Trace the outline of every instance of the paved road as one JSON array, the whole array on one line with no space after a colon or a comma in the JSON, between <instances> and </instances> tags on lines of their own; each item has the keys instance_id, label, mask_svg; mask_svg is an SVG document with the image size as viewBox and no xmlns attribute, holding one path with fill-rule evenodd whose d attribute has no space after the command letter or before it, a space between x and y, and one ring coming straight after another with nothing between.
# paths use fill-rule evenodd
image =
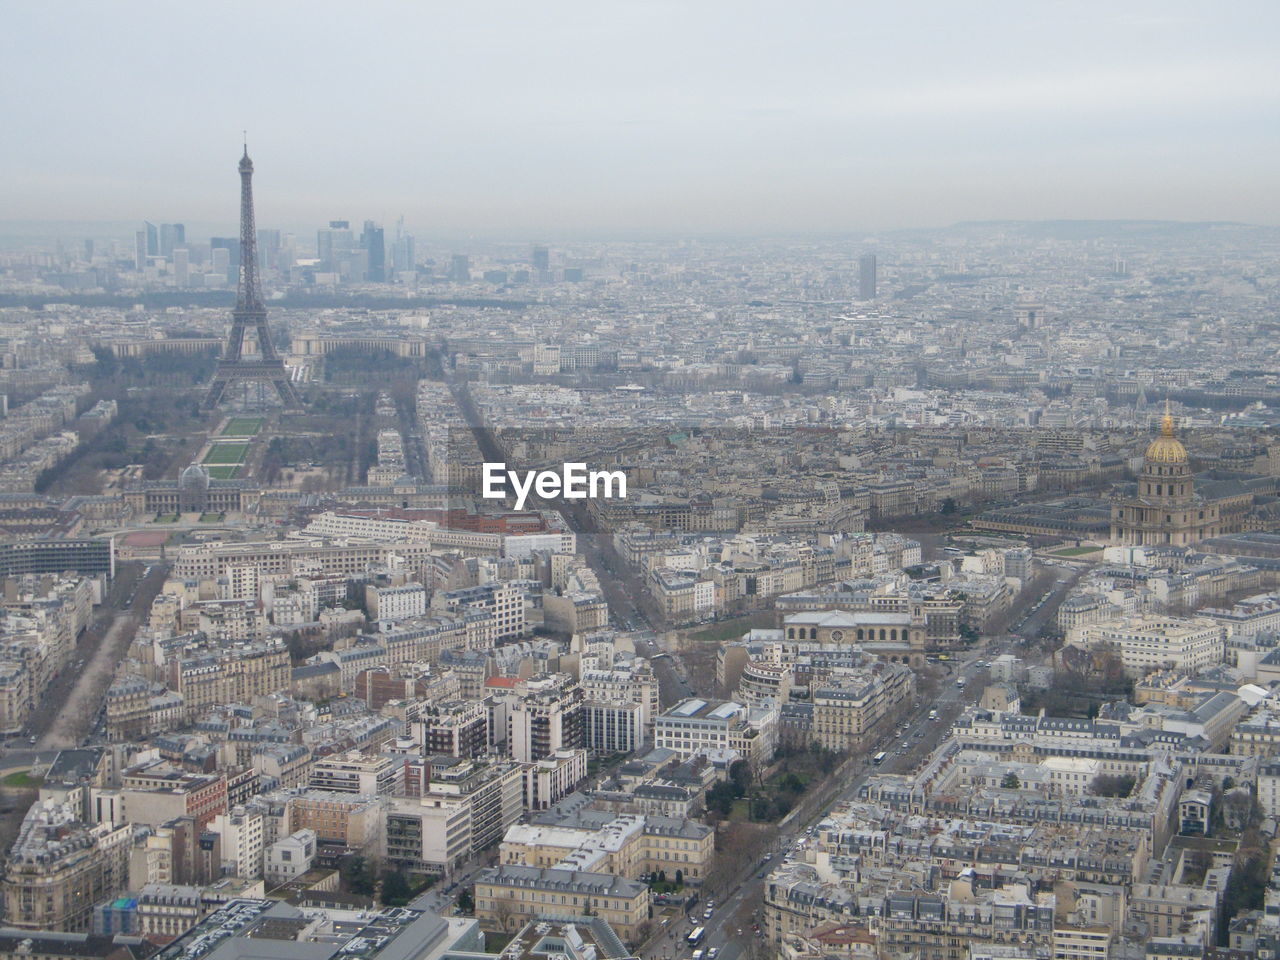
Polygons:
<instances>
[{"instance_id":1,"label":"paved road","mask_svg":"<svg viewBox=\"0 0 1280 960\"><path fill-rule=\"evenodd\" d=\"M1073 567L1068 569L1059 569L1053 586L1042 602L1034 606L1019 620L1015 620L1011 628L1012 632L1030 640L1036 640L1048 634L1057 634L1056 617L1058 609L1068 593L1075 585L1085 571L1083 568Z\"/></svg>"},{"instance_id":2,"label":"paved road","mask_svg":"<svg viewBox=\"0 0 1280 960\"><path fill-rule=\"evenodd\" d=\"M577 538L578 549L597 577L614 622L624 629L639 629L651 626L647 612L634 599L645 595L639 579L616 554L611 537L600 532L590 511L584 504L553 499L540 504L557 512ZM471 401L465 385L455 380L446 365L446 382L459 409L471 430L482 455L489 462L505 462L506 456L497 443L493 434Z\"/></svg>"},{"instance_id":3,"label":"paved road","mask_svg":"<svg viewBox=\"0 0 1280 960\"><path fill-rule=\"evenodd\" d=\"M671 930L649 944L641 954L650 960L687 958L692 950L683 940L696 923L706 928L701 947L718 949L717 960L736 960L744 953L750 937L757 936L749 921L741 923L744 913L759 915L764 883L763 876L799 843L805 843L805 833L839 801L854 799L867 776L875 772L907 773L924 760L946 735L960 711L978 700L986 673L972 664L1001 650L997 644L980 651L973 651L945 671L937 696L921 700L900 726L890 731L867 752L871 755L883 749L888 755L880 766L871 765L865 757L853 758L842 768L839 780L826 793L805 799L795 818L783 822L778 844L769 850L761 850L751 869L718 900L711 918L703 919L703 907L700 903L691 920L683 916ZM963 689L954 683L957 674L967 677ZM938 710L938 720L928 719L932 710Z\"/></svg>"},{"instance_id":4,"label":"paved road","mask_svg":"<svg viewBox=\"0 0 1280 960\"><path fill-rule=\"evenodd\" d=\"M922 699L904 721L867 752L872 755L882 749L887 755L880 766L873 765L864 757L848 761L840 779L827 794L811 799L792 822L785 822L776 848L759 854L772 853L771 860L757 860L754 867L722 897L709 921L702 919L701 905L694 915L698 923L706 927L702 947L719 949L716 960L739 960L755 933L750 924L739 921L747 906L758 918L764 894L764 875L779 863L779 853L784 860L807 841L805 833L837 803L855 799L866 778L876 772L907 774L920 765L945 738L959 714L977 701L990 677L987 668L975 665L1005 652L1011 652L1017 641L1012 637L992 639L983 649L968 652L963 658L945 667L936 696ZM675 930L647 946L642 955L650 960L687 958L692 950L683 940L693 927L686 917L677 924ZM1027 626L1051 624L1058 603L1080 574L1074 572L1064 575ZM930 720L930 712L936 710L939 718ZM955 684L963 676L964 686Z\"/></svg>"},{"instance_id":5,"label":"paved road","mask_svg":"<svg viewBox=\"0 0 1280 960\"><path fill-rule=\"evenodd\" d=\"M163 584L166 569L158 563L147 567L139 561L117 564L117 575L95 615L94 621L79 638L71 664L58 674L35 706L22 737L35 736L41 750L52 750L77 745L89 732L116 665L131 641L138 624L144 620L153 598ZM6 767L34 754L21 739L3 760Z\"/></svg>"}]
</instances>

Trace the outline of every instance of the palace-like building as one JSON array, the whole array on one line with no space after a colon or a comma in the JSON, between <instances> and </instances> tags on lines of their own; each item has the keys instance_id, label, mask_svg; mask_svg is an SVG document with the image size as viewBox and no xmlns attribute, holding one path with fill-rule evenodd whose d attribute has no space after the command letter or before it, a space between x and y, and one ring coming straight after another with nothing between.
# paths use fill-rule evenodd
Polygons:
<instances>
[{"instance_id":1,"label":"palace-like building","mask_svg":"<svg viewBox=\"0 0 1280 960\"><path fill-rule=\"evenodd\" d=\"M1175 436L1173 419L1167 408L1161 421L1159 436L1147 447L1143 469L1138 481L1137 495L1116 500L1112 503L1111 539L1122 545L1163 545L1186 546L1223 533L1219 502L1204 499L1195 492L1194 481L1185 447Z\"/></svg>"},{"instance_id":2,"label":"palace-like building","mask_svg":"<svg viewBox=\"0 0 1280 960\"><path fill-rule=\"evenodd\" d=\"M255 481L235 479L227 480L212 479L208 468L198 463L193 463L185 469L177 480L136 481L127 485L123 493L125 502L136 516L190 512L246 512L255 508L261 495L261 487Z\"/></svg>"}]
</instances>

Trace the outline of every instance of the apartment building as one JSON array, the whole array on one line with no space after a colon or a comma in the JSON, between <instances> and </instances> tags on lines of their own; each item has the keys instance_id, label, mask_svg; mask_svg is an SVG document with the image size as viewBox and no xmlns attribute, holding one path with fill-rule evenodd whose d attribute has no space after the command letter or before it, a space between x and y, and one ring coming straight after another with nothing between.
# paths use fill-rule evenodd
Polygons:
<instances>
[{"instance_id":1,"label":"apartment building","mask_svg":"<svg viewBox=\"0 0 1280 960\"><path fill-rule=\"evenodd\" d=\"M190 773L162 759L131 767L122 773L119 795L123 804L124 819L131 823L157 826L175 818L187 816L193 818L198 830L207 827L216 816L227 811L227 782L224 774L208 775Z\"/></svg>"},{"instance_id":2,"label":"apartment building","mask_svg":"<svg viewBox=\"0 0 1280 960\"><path fill-rule=\"evenodd\" d=\"M256 879L262 876L265 846L265 832L264 819L261 813L237 806L227 813L217 814L210 823L209 829L220 837L221 867L224 875L248 879Z\"/></svg>"},{"instance_id":3,"label":"apartment building","mask_svg":"<svg viewBox=\"0 0 1280 960\"><path fill-rule=\"evenodd\" d=\"M635 703L643 707L642 722L642 736L647 736L654 719L660 711L658 679L649 662L640 658L616 661L607 669L585 668L580 672L579 682L587 700L604 702Z\"/></svg>"},{"instance_id":4,"label":"apartment building","mask_svg":"<svg viewBox=\"0 0 1280 960\"><path fill-rule=\"evenodd\" d=\"M365 590L366 600L366 608L371 619L393 621L426 615L428 592L422 584L409 583L397 586L367 586Z\"/></svg>"},{"instance_id":5,"label":"apartment building","mask_svg":"<svg viewBox=\"0 0 1280 960\"><path fill-rule=\"evenodd\" d=\"M489 710L480 700L449 700L425 705L410 726L411 734L425 756L441 755L462 758L475 758L487 752L489 736Z\"/></svg>"},{"instance_id":6,"label":"apartment building","mask_svg":"<svg viewBox=\"0 0 1280 960\"><path fill-rule=\"evenodd\" d=\"M420 797L389 800L386 817L387 858L403 867L448 875L462 861L500 839L504 831L523 814L524 765L501 761L487 763L451 757L433 757L431 761L430 777Z\"/></svg>"},{"instance_id":7,"label":"apartment building","mask_svg":"<svg viewBox=\"0 0 1280 960\"><path fill-rule=\"evenodd\" d=\"M339 755L332 755L315 760L311 767L308 786L313 789L370 796L389 796L403 793L404 765L391 757L366 755L354 751Z\"/></svg>"},{"instance_id":8,"label":"apartment building","mask_svg":"<svg viewBox=\"0 0 1280 960\"><path fill-rule=\"evenodd\" d=\"M1086 649L1105 644L1117 650L1127 674L1140 676L1153 671L1170 669L1194 674L1222 662L1225 654L1225 628L1214 621L1202 618L1189 619L1152 615L1141 615L1098 622L1081 626L1078 636L1068 640Z\"/></svg>"},{"instance_id":9,"label":"apartment building","mask_svg":"<svg viewBox=\"0 0 1280 960\"><path fill-rule=\"evenodd\" d=\"M587 700L584 704L584 745L587 751L595 755L607 755L621 753L632 753L640 749L646 742L646 718L649 714L646 706L640 703L630 702Z\"/></svg>"},{"instance_id":10,"label":"apartment building","mask_svg":"<svg viewBox=\"0 0 1280 960\"><path fill-rule=\"evenodd\" d=\"M49 799L35 802L26 813L9 855L0 889L3 893L6 926L31 931L81 932L90 930L94 905L125 890L128 880L128 863L133 827L128 823L116 826L109 823L87 824L81 821L77 804Z\"/></svg>"},{"instance_id":11,"label":"apartment building","mask_svg":"<svg viewBox=\"0 0 1280 960\"><path fill-rule=\"evenodd\" d=\"M812 690L813 718L810 736L813 741L830 750L841 752L860 749L868 743L885 718L898 715L913 701L915 688L914 673L903 664L883 663L878 668L833 676L823 683L814 685Z\"/></svg>"},{"instance_id":12,"label":"apartment building","mask_svg":"<svg viewBox=\"0 0 1280 960\"><path fill-rule=\"evenodd\" d=\"M711 701L694 698L685 700L671 708L657 718L654 734L656 748L672 750L686 759L700 754L722 758L735 756L748 761L754 768L773 758L777 748L779 732L779 706L772 702L749 707L732 701Z\"/></svg>"},{"instance_id":13,"label":"apartment building","mask_svg":"<svg viewBox=\"0 0 1280 960\"><path fill-rule=\"evenodd\" d=\"M515 583L494 582L455 590L438 592L432 599L432 607L441 612L463 613L469 610L485 613L489 618L482 637L476 638L479 642L471 645L482 649L524 636L528 629L525 613L524 589Z\"/></svg>"},{"instance_id":14,"label":"apartment building","mask_svg":"<svg viewBox=\"0 0 1280 960\"><path fill-rule=\"evenodd\" d=\"M584 696L582 688L568 674L544 674L512 685L505 697L507 711L506 740L508 753L515 761L534 762L564 749L583 748Z\"/></svg>"},{"instance_id":15,"label":"apartment building","mask_svg":"<svg viewBox=\"0 0 1280 960\"><path fill-rule=\"evenodd\" d=\"M363 851L376 852L382 843L386 798L374 795L362 795L325 790L307 789L286 796L284 826L279 832L282 836L304 829L313 830L320 848L330 847L340 851Z\"/></svg>"},{"instance_id":16,"label":"apartment building","mask_svg":"<svg viewBox=\"0 0 1280 960\"><path fill-rule=\"evenodd\" d=\"M1073 924L1061 920L1054 923L1052 935L1052 952L1053 960L1109 960L1111 943L1116 934L1111 926L1099 924Z\"/></svg>"},{"instance_id":17,"label":"apartment building","mask_svg":"<svg viewBox=\"0 0 1280 960\"><path fill-rule=\"evenodd\" d=\"M255 697L288 689L290 685L290 662L287 647L279 638L253 643L239 643L186 650L170 659L166 666L166 686L181 697L188 717L193 718L209 707L229 703L250 703Z\"/></svg>"},{"instance_id":18,"label":"apartment building","mask_svg":"<svg viewBox=\"0 0 1280 960\"><path fill-rule=\"evenodd\" d=\"M527 810L543 810L558 802L573 791L587 777L587 751L583 749L562 748L534 762L524 765L524 805Z\"/></svg>"}]
</instances>

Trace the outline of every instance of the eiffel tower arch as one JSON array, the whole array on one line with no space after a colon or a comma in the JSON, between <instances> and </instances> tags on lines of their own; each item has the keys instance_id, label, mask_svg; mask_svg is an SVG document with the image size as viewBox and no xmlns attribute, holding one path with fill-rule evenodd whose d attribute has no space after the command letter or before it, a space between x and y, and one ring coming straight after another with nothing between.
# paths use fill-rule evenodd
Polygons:
<instances>
[{"instance_id":1,"label":"eiffel tower arch","mask_svg":"<svg viewBox=\"0 0 1280 960\"><path fill-rule=\"evenodd\" d=\"M213 409L223 402L228 387L238 382L263 384L271 383L285 407L302 407L301 401L289 372L272 342L259 280L255 220L252 191L253 164L247 153L247 145L238 166L241 182L240 235L240 261L237 298L228 339L209 386L204 403L205 409ZM245 353L246 336L255 348L249 357Z\"/></svg>"}]
</instances>

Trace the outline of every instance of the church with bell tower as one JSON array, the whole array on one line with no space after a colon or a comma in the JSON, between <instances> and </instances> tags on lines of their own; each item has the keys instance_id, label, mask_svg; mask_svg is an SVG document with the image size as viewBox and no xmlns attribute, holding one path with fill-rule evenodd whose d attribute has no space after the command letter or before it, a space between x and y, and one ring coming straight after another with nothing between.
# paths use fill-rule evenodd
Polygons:
<instances>
[{"instance_id":1,"label":"church with bell tower","mask_svg":"<svg viewBox=\"0 0 1280 960\"><path fill-rule=\"evenodd\" d=\"M1175 436L1173 419L1166 401L1166 410L1161 420L1159 436L1147 446L1136 495L1117 499L1111 506L1111 540L1122 545L1145 546L1189 546L1223 532L1219 505L1197 495L1186 449Z\"/></svg>"}]
</instances>

